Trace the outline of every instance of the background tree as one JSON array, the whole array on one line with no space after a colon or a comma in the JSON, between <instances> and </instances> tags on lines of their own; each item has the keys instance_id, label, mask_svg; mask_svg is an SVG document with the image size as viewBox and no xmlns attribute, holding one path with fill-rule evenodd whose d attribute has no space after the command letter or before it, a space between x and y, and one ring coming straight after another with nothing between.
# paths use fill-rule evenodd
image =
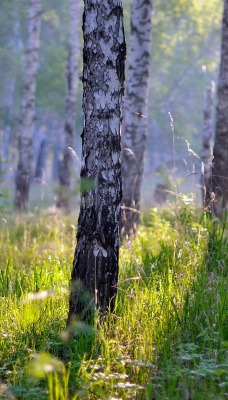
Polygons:
<instances>
[{"instance_id":1,"label":"background tree","mask_svg":"<svg viewBox=\"0 0 228 400\"><path fill-rule=\"evenodd\" d=\"M211 200L211 180L212 158L212 151L213 129L212 119L213 117L214 91L214 82L212 82L210 87L206 89L205 97L204 116L202 136L202 150L201 154L202 164L202 174L201 178L202 190L202 196L204 208L208 206Z\"/></svg>"},{"instance_id":2,"label":"background tree","mask_svg":"<svg viewBox=\"0 0 228 400\"><path fill-rule=\"evenodd\" d=\"M27 52L26 57L26 68L24 94L22 108L21 130L19 140L19 158L16 176L15 208L23 210L27 208L28 197L30 181L32 173L32 139L34 123L35 99L36 83L36 79L38 63L38 54L40 42L41 11L41 0L30 0L29 21L29 35Z\"/></svg>"},{"instance_id":3,"label":"background tree","mask_svg":"<svg viewBox=\"0 0 228 400\"><path fill-rule=\"evenodd\" d=\"M34 157L33 155L34 167L34 178L35 182L44 182L45 178L45 173L47 160L47 156L50 143L50 134L49 136L50 127L46 120L39 115L38 120L35 126L33 138L33 149ZM56 133L56 137L58 137L57 132Z\"/></svg>"},{"instance_id":4,"label":"background tree","mask_svg":"<svg viewBox=\"0 0 228 400\"><path fill-rule=\"evenodd\" d=\"M70 0L70 24L69 47L68 57L66 71L66 118L64 130L65 130L65 140L63 152L59 167L59 176L60 190L57 205L66 209L67 211L69 208L69 194L71 175L70 171L72 154L69 148L74 148L76 115L76 101L78 78L78 71L79 67L78 64L80 40L79 32L79 28L81 25L81 0Z\"/></svg>"},{"instance_id":5,"label":"background tree","mask_svg":"<svg viewBox=\"0 0 228 400\"><path fill-rule=\"evenodd\" d=\"M220 215L226 207L228 199L228 0L224 0L224 10L222 24L221 53L221 57L220 70L218 83L217 102L216 124L215 141L213 153L212 180L212 188L215 198L213 206L213 210L216 214Z\"/></svg>"},{"instance_id":6,"label":"background tree","mask_svg":"<svg viewBox=\"0 0 228 400\"><path fill-rule=\"evenodd\" d=\"M199 154L202 146L202 138L199 134L202 129L202 116L199 110L202 106L205 88L211 80L217 81L220 52L222 1L218 0L154 0L152 46L153 50L151 84L151 94L149 98L148 133L141 201L143 206L151 206L153 192L157 184L161 184L162 164L166 165L171 180L176 177L173 171L173 139L168 112L173 116L175 128L176 163L178 175L185 178L191 168L186 171L185 159L188 163L192 161L187 153L186 138L194 151ZM34 143L39 144L38 137L42 137L40 130L44 120L50 142L47 147L46 160L44 167L45 185L42 197L39 185L34 185L34 190L30 191L30 206L46 207L56 204L56 194L58 183L57 157L63 152L64 122L66 117L65 102L65 75L68 50L69 22L69 0L46 0L42 4L43 11L39 63L37 78ZM17 160L16 146L21 112L21 101L23 92L25 68L24 50L27 42L27 24L29 0L19 1L1 0L0 27L0 55L2 62L0 72L0 137L2 148L6 149L8 160L4 183L13 193ZM126 36L128 41L130 30L130 12L131 0L125 0L124 5ZM81 107L77 107L76 132L81 132L83 117ZM77 168L73 168L70 185L74 188L78 177ZM82 90L82 83L79 79L77 94L77 104L81 104ZM74 146L80 156L80 138L77 134ZM181 189L184 193L194 189L188 184L182 184ZM196 172L201 173L201 162L196 164ZM78 196L71 199L75 207L78 203ZM79 61L80 76L82 65L82 57ZM34 157L33 161L35 165L37 158L33 150ZM55 168L54 179L52 173L52 164ZM55 136L62 139L56 143ZM13 195L8 202L12 203Z\"/></svg>"},{"instance_id":7,"label":"background tree","mask_svg":"<svg viewBox=\"0 0 228 400\"><path fill-rule=\"evenodd\" d=\"M121 191L120 144L120 127L122 115L122 97L124 93L124 68L126 47L124 35L122 2L114 0L105 1L95 0L85 0L83 22L84 46L83 55L84 64L83 71L83 99L84 127L82 135L82 155L81 178L85 190L81 192L81 204L78 222L77 239L72 275L72 289L70 301L68 323L76 316L88 321L96 307L103 313L109 308L113 310L117 288L118 270L119 237ZM82 294L85 290L90 300ZM74 288L76 282L78 288Z\"/></svg>"},{"instance_id":8,"label":"background tree","mask_svg":"<svg viewBox=\"0 0 228 400\"><path fill-rule=\"evenodd\" d=\"M123 197L122 230L130 234L134 232L139 217L140 201L140 195L143 171L144 161L145 146L147 134L148 116L148 106L149 84L151 61L151 36L152 0L132 0L130 46L128 64L128 76L127 81L123 129L122 132L122 166L123 188Z\"/></svg>"},{"instance_id":9,"label":"background tree","mask_svg":"<svg viewBox=\"0 0 228 400\"><path fill-rule=\"evenodd\" d=\"M149 132L146 149L146 158L144 187L151 186L152 177L155 185L158 180L156 173L161 171L161 165L166 164L173 178L175 174L173 170L173 135L170 126L169 112L173 115L175 130L176 165L179 176L186 176L186 168L184 158L189 163L190 161L187 156L186 139L199 155L202 145L202 138L199 134L202 130L202 114L197 111L202 108L204 97L204 90L210 81L217 81L217 68L219 61L219 53L222 5L221 0L202 1L194 0L169 0L154 0L153 5L152 65L151 84L151 93L149 103ZM199 174L202 164L198 163L196 167ZM182 190L189 191L189 183Z\"/></svg>"}]
</instances>

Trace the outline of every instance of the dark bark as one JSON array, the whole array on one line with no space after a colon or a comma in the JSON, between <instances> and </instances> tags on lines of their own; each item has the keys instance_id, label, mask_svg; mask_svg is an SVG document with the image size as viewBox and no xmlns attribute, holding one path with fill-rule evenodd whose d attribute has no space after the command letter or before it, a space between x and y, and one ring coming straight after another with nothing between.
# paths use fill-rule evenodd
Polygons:
<instances>
[{"instance_id":1,"label":"dark bark","mask_svg":"<svg viewBox=\"0 0 228 400\"><path fill-rule=\"evenodd\" d=\"M40 144L39 149L38 155L35 172L35 178L41 180L45 179L44 178L44 174L46 161L48 148L48 141L45 139L43 139Z\"/></svg>"},{"instance_id":2,"label":"dark bark","mask_svg":"<svg viewBox=\"0 0 228 400\"><path fill-rule=\"evenodd\" d=\"M221 58L217 97L218 98L217 105L216 122L215 141L213 153L214 158L212 168L212 191L214 196L214 200L211 208L214 213L220 216L227 206L228 198L228 0L224 0L224 11L222 25Z\"/></svg>"},{"instance_id":3,"label":"dark bark","mask_svg":"<svg viewBox=\"0 0 228 400\"><path fill-rule=\"evenodd\" d=\"M105 313L108 309L113 310L117 288L119 244L119 230L121 210L120 204L122 195L121 186L120 147L120 127L122 116L122 99L124 92L124 83L125 43L123 25L123 17L122 2L118 0L85 0L85 6L83 20L84 48L83 55L83 97L84 127L82 135L82 158L81 173L82 185L86 188L81 194L81 205L78 223L77 240L72 273L72 289L70 297L68 324L76 317L88 321L93 317L95 309L99 309L100 313ZM85 186L85 180L91 183Z\"/></svg>"}]
</instances>

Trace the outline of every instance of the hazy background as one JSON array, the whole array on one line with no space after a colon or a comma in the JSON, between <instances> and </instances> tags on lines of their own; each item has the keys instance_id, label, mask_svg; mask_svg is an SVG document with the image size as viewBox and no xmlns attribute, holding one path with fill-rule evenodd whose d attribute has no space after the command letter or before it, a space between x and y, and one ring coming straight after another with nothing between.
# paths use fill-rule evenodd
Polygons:
<instances>
[{"instance_id":1,"label":"hazy background","mask_svg":"<svg viewBox=\"0 0 228 400\"><path fill-rule=\"evenodd\" d=\"M213 81L217 82L220 53L220 45L222 0L155 0L153 10L152 51L152 59L149 110L149 124L142 200L144 206L151 206L153 202L153 193L157 183L165 183L169 185L177 181L180 190L187 193L194 192L200 201L199 183L201 162L194 153L200 156L205 88ZM68 48L69 4L68 0L44 0L43 8L36 101L36 120L34 132L34 156L33 160L34 178L30 196L30 209L37 207L49 207L54 204L58 190L58 159L61 153L65 115L65 71ZM24 75L25 50L27 46L28 8L29 0L1 0L0 5L0 132L1 158L8 161L1 164L1 187L9 188L10 196L5 202L12 208L14 193L14 177L17 164L17 148ZM82 113L81 105L82 93L82 84L80 80L78 86L75 151L80 156L81 149ZM80 163L74 157L73 170L72 199L72 209L79 203L79 181ZM124 0L125 26L126 38L128 42L131 0ZM38 176L37 165L41 146L44 146L45 160L41 177ZM80 67L82 71L82 34L81 36Z\"/></svg>"}]
</instances>

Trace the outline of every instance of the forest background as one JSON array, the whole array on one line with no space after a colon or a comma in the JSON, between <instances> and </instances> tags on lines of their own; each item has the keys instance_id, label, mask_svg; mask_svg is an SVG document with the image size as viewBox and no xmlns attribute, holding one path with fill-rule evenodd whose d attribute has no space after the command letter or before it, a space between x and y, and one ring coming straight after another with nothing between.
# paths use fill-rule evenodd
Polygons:
<instances>
[{"instance_id":1,"label":"forest background","mask_svg":"<svg viewBox=\"0 0 228 400\"><path fill-rule=\"evenodd\" d=\"M195 192L200 202L199 184L201 168L201 161L194 153L200 155L202 144L203 113L205 90L212 81L217 81L220 50L222 0L161 1L155 0L153 6L152 59L148 118L149 120L143 191L143 207L152 205L153 192L157 183L167 184L169 188L173 179L179 178L180 188L183 192L188 191ZM69 2L48 0L43 5L43 10L36 97L36 122L34 132L34 155L33 159L34 177L33 183L37 183L31 192L30 207L39 206L50 206L55 203L58 190L58 167L64 140L65 102L65 75L68 47L69 23ZM28 1L13 1L2 0L0 22L0 57L2 61L0 73L1 90L0 97L0 125L1 159L6 160L1 169L6 172L4 186L10 189L11 196L6 202L13 204L14 179L18 155L17 148L21 110L21 102L24 78L25 53L27 42ZM82 94L82 83L79 79L77 102L76 134L74 149L79 157L81 152L82 112L81 104ZM72 157L75 162L73 170L73 199L77 198L80 166L76 158ZM128 41L130 27L130 0L124 0L125 33ZM82 69L82 34L79 60L80 76Z\"/></svg>"},{"instance_id":2,"label":"forest background","mask_svg":"<svg viewBox=\"0 0 228 400\"><path fill-rule=\"evenodd\" d=\"M85 399L128 400L137 399L180 400L222 400L228 398L228 326L227 289L228 253L226 212L220 220L202 207L200 188L202 134L205 89L214 81L216 86L220 53L222 0L154 0L153 7L152 62L149 107L149 121L142 203L143 218L135 236L121 240L118 289L114 312L103 317L97 313L93 327L81 320L66 326L69 304L69 287L76 236L76 218L79 202L79 179L82 124L82 83L80 79L77 95L76 135L73 147L74 155L71 210L76 214L58 213L55 207L43 213L39 210L56 204L59 189L58 168L63 153L66 112L65 99L65 74L68 54L70 9L68 0L46 0L41 3L43 8L36 97L36 116L33 145L33 175L28 212L12 213L19 138L23 86L25 74L29 0L0 0L0 88L0 130L1 138L0 199L2 203L0 225L0 398L11 400L70 400ZM155 188L158 183L166 184L176 196L164 207L151 207ZM128 43L130 27L130 0L124 0L125 29ZM82 75L82 36L79 63ZM98 255L95 248L95 264ZM8 198L4 188L9 190Z\"/></svg>"}]
</instances>

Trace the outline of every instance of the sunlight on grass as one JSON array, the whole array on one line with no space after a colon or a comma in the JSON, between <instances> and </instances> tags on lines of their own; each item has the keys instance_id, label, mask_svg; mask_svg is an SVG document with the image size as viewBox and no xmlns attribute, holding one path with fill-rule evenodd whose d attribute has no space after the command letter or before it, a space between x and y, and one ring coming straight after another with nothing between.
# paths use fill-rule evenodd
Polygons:
<instances>
[{"instance_id":1,"label":"sunlight on grass","mask_svg":"<svg viewBox=\"0 0 228 400\"><path fill-rule=\"evenodd\" d=\"M57 215L32 215L23 218L18 216L4 216L1 221L0 282L1 303L0 314L0 398L65 400L76 399L225 399L228 394L228 351L227 288L228 256L227 229L225 222L213 221L209 215L196 211L191 199L181 196L170 211L150 209L134 240L123 243L120 253L120 266L119 285L115 313L102 320L97 319L95 328L83 325L78 321L72 329L75 337L69 341L70 336L65 329L68 305L68 288L75 243L75 228L69 216Z\"/></svg>"}]
</instances>

